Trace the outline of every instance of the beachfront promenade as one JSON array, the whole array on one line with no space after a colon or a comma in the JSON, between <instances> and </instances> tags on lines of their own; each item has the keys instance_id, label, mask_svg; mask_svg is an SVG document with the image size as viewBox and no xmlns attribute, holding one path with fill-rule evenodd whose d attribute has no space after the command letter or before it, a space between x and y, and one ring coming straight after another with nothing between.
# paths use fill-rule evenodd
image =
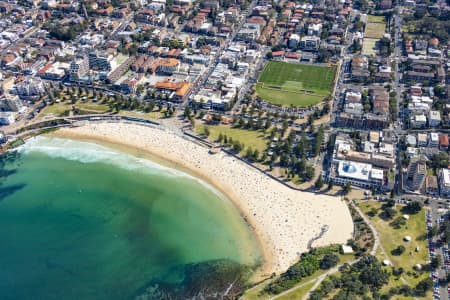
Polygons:
<instances>
[{"instance_id":1,"label":"beachfront promenade","mask_svg":"<svg viewBox=\"0 0 450 300\"><path fill-rule=\"evenodd\" d=\"M86 125L86 122L107 122L109 123L122 122L154 127L166 130L171 130L173 134L176 134L188 140L210 148L219 146L197 135L191 131L182 130L178 128L175 131L174 128L169 128L156 121L143 118L139 118L134 116L105 114L95 114L93 115L87 115L67 117L54 118L28 124L15 129L13 133L7 134L12 141L36 135L44 131L66 127L74 127ZM283 178L279 178L266 171L259 166L254 164L245 158L239 156L234 152L225 148L221 145L219 145L222 151L242 161L242 162L291 189L301 191L303 190L292 185L291 181L287 181ZM47 125L53 121L56 125ZM61 124L57 123L61 121L65 122Z\"/></svg>"}]
</instances>

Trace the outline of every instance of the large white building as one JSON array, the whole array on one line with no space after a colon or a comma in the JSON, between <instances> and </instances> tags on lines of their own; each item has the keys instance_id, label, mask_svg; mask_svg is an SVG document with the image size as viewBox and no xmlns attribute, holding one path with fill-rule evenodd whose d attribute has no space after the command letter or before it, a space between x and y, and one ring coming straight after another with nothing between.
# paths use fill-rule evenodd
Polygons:
<instances>
[{"instance_id":1,"label":"large white building","mask_svg":"<svg viewBox=\"0 0 450 300\"><path fill-rule=\"evenodd\" d=\"M439 183L440 195L444 197L446 197L450 196L450 170L448 169L441 169L439 172Z\"/></svg>"},{"instance_id":2,"label":"large white building","mask_svg":"<svg viewBox=\"0 0 450 300\"><path fill-rule=\"evenodd\" d=\"M309 24L307 34L310 36L319 36L320 38L322 31L322 24Z\"/></svg>"},{"instance_id":3,"label":"large white building","mask_svg":"<svg viewBox=\"0 0 450 300\"><path fill-rule=\"evenodd\" d=\"M382 169L373 168L372 164L349 161L339 161L337 168L337 173L333 180L336 184L341 184L350 183L351 185L358 186L364 188L370 188L376 186L381 186L383 183L384 174Z\"/></svg>"},{"instance_id":4,"label":"large white building","mask_svg":"<svg viewBox=\"0 0 450 300\"><path fill-rule=\"evenodd\" d=\"M10 95L10 96L0 99L0 111L2 111L23 112L26 108L23 103L19 98L20 97Z\"/></svg>"},{"instance_id":5,"label":"large white building","mask_svg":"<svg viewBox=\"0 0 450 300\"><path fill-rule=\"evenodd\" d=\"M38 96L46 93L45 90L44 85L41 79L36 77L28 77L23 81L15 86L17 91L17 94L22 97Z\"/></svg>"},{"instance_id":6,"label":"large white building","mask_svg":"<svg viewBox=\"0 0 450 300\"><path fill-rule=\"evenodd\" d=\"M0 125L7 125L11 124L15 122L15 116L18 114L14 112L0 112Z\"/></svg>"}]
</instances>

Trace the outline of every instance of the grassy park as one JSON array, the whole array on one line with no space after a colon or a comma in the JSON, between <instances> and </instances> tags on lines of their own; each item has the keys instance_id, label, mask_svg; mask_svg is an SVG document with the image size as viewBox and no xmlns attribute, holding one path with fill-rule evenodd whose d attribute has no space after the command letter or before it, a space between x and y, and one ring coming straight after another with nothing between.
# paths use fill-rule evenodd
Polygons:
<instances>
[{"instance_id":1,"label":"grassy park","mask_svg":"<svg viewBox=\"0 0 450 300\"><path fill-rule=\"evenodd\" d=\"M40 115L45 118L54 117L68 116L70 111L74 111L74 114L98 114L115 112L124 115L150 119L159 119L165 117L165 113L167 108L154 105L150 107L150 104L143 105L137 102L137 100L109 96L99 92L94 92L79 88L66 88L56 91L53 95L53 99L54 101L43 108Z\"/></svg>"},{"instance_id":2,"label":"grassy park","mask_svg":"<svg viewBox=\"0 0 450 300\"><path fill-rule=\"evenodd\" d=\"M404 271L400 277L390 276L389 284L382 290L386 291L392 287L398 286L405 283L413 287L422 280L430 276L428 271L419 272L412 269L416 264L427 265L429 260L428 255L426 235L425 215L422 210L416 214L408 214L409 219L405 220L403 216L405 213L400 206L392 207L394 215L388 217L384 212L383 203L372 201L364 201L359 204L360 209L370 218L371 223L375 228L379 234L381 245L376 254L377 258L382 261L387 259L391 262L392 266L386 268L390 273L391 267L399 268L403 268ZM405 250L401 255L395 251L399 246L403 246ZM410 236L412 241L408 242L403 241L405 236Z\"/></svg>"},{"instance_id":3,"label":"grassy park","mask_svg":"<svg viewBox=\"0 0 450 300\"><path fill-rule=\"evenodd\" d=\"M47 116L45 115L50 115L56 117L60 116L67 115L70 110L71 110L72 107L73 106L67 103L54 103L56 104L49 105L45 107L42 111L42 115Z\"/></svg>"},{"instance_id":4,"label":"grassy park","mask_svg":"<svg viewBox=\"0 0 450 300\"><path fill-rule=\"evenodd\" d=\"M209 131L209 139L215 141L218 139L220 134L225 135L229 138L231 138L235 141L238 141L245 146L244 147L243 152L246 147L250 147L257 150L261 153L267 148L267 134L262 131L244 130L246 129L235 128L225 125L217 125L213 126L200 124L195 127L195 131L199 134L205 134L205 127L207 127Z\"/></svg>"},{"instance_id":5,"label":"grassy park","mask_svg":"<svg viewBox=\"0 0 450 300\"><path fill-rule=\"evenodd\" d=\"M256 86L256 91L259 96L270 103L283 105L306 106L314 105L320 102L323 98L329 94L335 77L336 67L325 67L310 65L306 65L282 62L270 61L265 67L260 77Z\"/></svg>"},{"instance_id":6,"label":"grassy park","mask_svg":"<svg viewBox=\"0 0 450 300\"><path fill-rule=\"evenodd\" d=\"M71 104L67 102L59 102L61 103L56 103L46 106L42 111L42 116L47 116L49 115L55 117L63 116L68 115L72 108L78 109L83 111L95 113L104 113L110 110L109 109L108 105L103 104L91 103L83 103Z\"/></svg>"},{"instance_id":7,"label":"grassy park","mask_svg":"<svg viewBox=\"0 0 450 300\"><path fill-rule=\"evenodd\" d=\"M151 112L146 113L141 111L133 111L123 110L119 112L119 115L123 115L141 118L146 119L159 119L164 118L164 114L162 111L154 110Z\"/></svg>"},{"instance_id":8,"label":"grassy park","mask_svg":"<svg viewBox=\"0 0 450 300\"><path fill-rule=\"evenodd\" d=\"M109 109L108 105L104 104L92 103L78 103L74 106L77 108L82 110L95 112L99 113L103 113L109 111Z\"/></svg>"}]
</instances>

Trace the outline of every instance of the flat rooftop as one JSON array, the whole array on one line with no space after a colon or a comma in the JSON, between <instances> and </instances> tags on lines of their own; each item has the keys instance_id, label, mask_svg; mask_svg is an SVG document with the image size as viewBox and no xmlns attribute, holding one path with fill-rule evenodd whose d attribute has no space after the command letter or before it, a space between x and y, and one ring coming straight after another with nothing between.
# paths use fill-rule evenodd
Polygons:
<instances>
[{"instance_id":1,"label":"flat rooftop","mask_svg":"<svg viewBox=\"0 0 450 300\"><path fill-rule=\"evenodd\" d=\"M368 181L372 169L372 165L370 164L356 162L348 161L340 161L338 165L338 175L341 177L345 177L364 181Z\"/></svg>"}]
</instances>

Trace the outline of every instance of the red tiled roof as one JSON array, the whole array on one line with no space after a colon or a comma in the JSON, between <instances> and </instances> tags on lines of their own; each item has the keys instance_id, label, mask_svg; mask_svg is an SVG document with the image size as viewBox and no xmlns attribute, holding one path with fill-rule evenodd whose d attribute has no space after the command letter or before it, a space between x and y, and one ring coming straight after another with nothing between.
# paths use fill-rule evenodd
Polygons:
<instances>
[{"instance_id":1,"label":"red tiled roof","mask_svg":"<svg viewBox=\"0 0 450 300\"><path fill-rule=\"evenodd\" d=\"M440 134L439 139L439 145L441 146L448 147L449 145L449 138L447 134Z\"/></svg>"},{"instance_id":2,"label":"red tiled roof","mask_svg":"<svg viewBox=\"0 0 450 300\"><path fill-rule=\"evenodd\" d=\"M271 54L275 57L278 56L283 56L285 53L285 51L281 51L283 50L279 51L276 51Z\"/></svg>"}]
</instances>

